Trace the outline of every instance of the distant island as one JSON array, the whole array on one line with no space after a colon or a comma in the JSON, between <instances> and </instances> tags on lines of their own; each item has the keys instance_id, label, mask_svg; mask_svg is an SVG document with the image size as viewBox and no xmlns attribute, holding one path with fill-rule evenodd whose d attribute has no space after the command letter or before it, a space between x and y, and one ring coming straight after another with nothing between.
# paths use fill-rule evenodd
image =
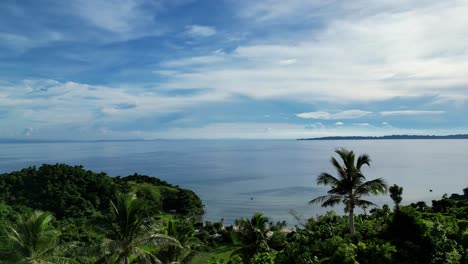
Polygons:
<instances>
[{"instance_id":1,"label":"distant island","mask_svg":"<svg viewBox=\"0 0 468 264\"><path fill-rule=\"evenodd\" d=\"M376 136L331 136L327 137L307 138L301 138L296 140L385 140L408 139L468 139L468 134L459 134L457 135L441 135L443 136L435 135L398 135Z\"/></svg>"}]
</instances>

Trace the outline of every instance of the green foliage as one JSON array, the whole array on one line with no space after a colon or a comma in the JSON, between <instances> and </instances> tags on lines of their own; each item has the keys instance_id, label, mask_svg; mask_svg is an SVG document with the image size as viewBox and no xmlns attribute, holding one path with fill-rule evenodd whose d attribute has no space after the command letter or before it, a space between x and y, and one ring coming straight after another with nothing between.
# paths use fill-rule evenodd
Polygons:
<instances>
[{"instance_id":1,"label":"green foliage","mask_svg":"<svg viewBox=\"0 0 468 264\"><path fill-rule=\"evenodd\" d=\"M395 184L393 186L389 187L390 196L393 201L394 201L396 210L399 210L400 202L401 204L402 198L403 188Z\"/></svg>"},{"instance_id":2,"label":"green foliage","mask_svg":"<svg viewBox=\"0 0 468 264\"><path fill-rule=\"evenodd\" d=\"M459 230L454 230L454 225L450 225L446 220L442 225L438 218L436 218L432 226L429 231L429 235L433 244L434 251L432 255L432 263L445 263L449 264L455 263L459 263L462 256L459 251L455 240L448 238L449 235L457 232ZM456 229L459 227L455 225Z\"/></svg>"},{"instance_id":3,"label":"green foliage","mask_svg":"<svg viewBox=\"0 0 468 264\"><path fill-rule=\"evenodd\" d=\"M9 236L10 240L14 242L14 247L21 258L33 258L45 255L54 248L59 235L59 232L52 227L50 223L54 217L49 213L35 211L26 221L20 218L17 224L11 228Z\"/></svg>"},{"instance_id":4,"label":"green foliage","mask_svg":"<svg viewBox=\"0 0 468 264\"><path fill-rule=\"evenodd\" d=\"M334 211L330 211L323 215L319 216L315 218L310 218L307 223L305 227L307 230L312 231L317 239L325 239L330 238L334 236L343 236L350 231L348 231L348 225L347 218L337 215Z\"/></svg>"},{"instance_id":5,"label":"green foliage","mask_svg":"<svg viewBox=\"0 0 468 264\"><path fill-rule=\"evenodd\" d=\"M207 263L208 264L223 264L225 263L223 259L219 258L212 257Z\"/></svg>"},{"instance_id":6,"label":"green foliage","mask_svg":"<svg viewBox=\"0 0 468 264\"><path fill-rule=\"evenodd\" d=\"M114 263L128 263L132 258L136 259L140 263L151 263L157 260L157 257L145 246L150 245L156 246L163 245L171 245L180 246L179 242L175 239L162 234L159 234L148 217L144 202L132 194L121 194L116 197L116 202L111 201L111 213L107 222L106 230L107 238L104 243L103 252L104 258L107 262Z\"/></svg>"},{"instance_id":7,"label":"green foliage","mask_svg":"<svg viewBox=\"0 0 468 264\"><path fill-rule=\"evenodd\" d=\"M270 251L268 243L269 238L268 234L271 230L271 226L269 223L269 219L262 214L257 212L253 215L251 219L247 219L245 218L236 220L236 224L238 228L232 232L232 238L234 243L241 247L232 254L236 255L237 254L241 256L243 260L247 262L257 253L266 252Z\"/></svg>"},{"instance_id":8,"label":"green foliage","mask_svg":"<svg viewBox=\"0 0 468 264\"><path fill-rule=\"evenodd\" d=\"M300 228L288 233L283 232L284 223L273 223L260 213L256 213L249 219L242 218L236 222L237 227L225 226L221 223L197 222L203 206L196 194L155 178L135 174L124 178L111 178L102 173L97 174L86 170L79 166L73 167L61 164L40 166L39 170L33 167L19 171L0 175L0 264L23 263L159 263L208 263L271 264L362 263L366 264L395 263L468 263L468 201L463 199L451 199L446 196L439 200L434 200L431 207L423 202L401 207L393 212L387 205L370 210L369 214L354 216L355 235L349 236L349 217L330 212L310 219ZM343 170L349 170L355 162L345 154ZM355 169L369 163L369 159L360 157L356 162ZM390 191L397 205L400 201L401 191ZM47 208L51 213L40 213L33 210ZM337 195L344 184L334 191ZM171 215L168 211L178 212ZM363 204L355 203L358 207Z\"/></svg>"},{"instance_id":9,"label":"green foliage","mask_svg":"<svg viewBox=\"0 0 468 264\"><path fill-rule=\"evenodd\" d=\"M82 166L70 166L63 164L48 165L44 164L38 169L31 167L15 172L0 175L0 199L11 205L24 205L34 209L53 212L54 216L59 219L65 217L76 217L91 216L94 212L108 209L108 200L114 196L117 190L115 185L110 177L103 173L97 174L90 171L84 170Z\"/></svg>"},{"instance_id":10,"label":"green foliage","mask_svg":"<svg viewBox=\"0 0 468 264\"><path fill-rule=\"evenodd\" d=\"M132 187L132 192L134 192L137 196L138 197L146 202L149 211L152 212L163 212L163 208L162 195L160 190L149 184L145 183L133 184L129 182L128 182Z\"/></svg>"},{"instance_id":11,"label":"green foliage","mask_svg":"<svg viewBox=\"0 0 468 264\"><path fill-rule=\"evenodd\" d=\"M14 246L12 241L8 239L11 229L10 230L11 223L14 223L18 221L18 217L13 208L3 203L0 203L0 241L3 243L0 243L0 259L9 259L13 257L11 253Z\"/></svg>"},{"instance_id":12,"label":"green foliage","mask_svg":"<svg viewBox=\"0 0 468 264\"><path fill-rule=\"evenodd\" d=\"M448 212L449 208L453 208L456 203L454 200L444 197L440 200L433 200L432 203L432 211L437 212L445 213Z\"/></svg>"},{"instance_id":13,"label":"green foliage","mask_svg":"<svg viewBox=\"0 0 468 264\"><path fill-rule=\"evenodd\" d=\"M231 264L244 264L244 260L238 255L236 255L232 257L229 262Z\"/></svg>"},{"instance_id":14,"label":"green foliage","mask_svg":"<svg viewBox=\"0 0 468 264\"><path fill-rule=\"evenodd\" d=\"M279 251L283 249L287 244L287 234L281 231L274 231L270 238L269 237L268 243L271 249L273 249Z\"/></svg>"},{"instance_id":15,"label":"green foliage","mask_svg":"<svg viewBox=\"0 0 468 264\"><path fill-rule=\"evenodd\" d=\"M121 178L115 178L116 183L117 182L122 186L129 185L132 192L136 193L140 197L144 199L148 204L150 210L154 211L175 212L179 214L186 215L191 217L198 218L203 214L203 205L201 200L193 191L180 188L179 187L168 183L157 178L143 175L134 174L134 175Z\"/></svg>"},{"instance_id":16,"label":"green foliage","mask_svg":"<svg viewBox=\"0 0 468 264\"><path fill-rule=\"evenodd\" d=\"M203 214L203 205L201 201L198 197L193 191L185 189L181 189L177 191L175 206L174 208L178 213L191 216L199 216Z\"/></svg>"},{"instance_id":17,"label":"green foliage","mask_svg":"<svg viewBox=\"0 0 468 264\"><path fill-rule=\"evenodd\" d=\"M468 200L468 187L463 189L463 194L460 195L460 194L453 193L450 197L450 199L455 200Z\"/></svg>"},{"instance_id":18,"label":"green foliage","mask_svg":"<svg viewBox=\"0 0 468 264\"><path fill-rule=\"evenodd\" d=\"M349 227L351 235L355 235L354 216L354 211L355 207L359 207L366 208L370 206L375 206L375 204L362 198L364 196L379 194L385 193L387 187L385 181L380 178L368 181L361 170L363 165L370 166L371 161L368 155L360 155L356 161L354 152L343 149L337 149L335 152L342 158L343 165L338 162L333 156L331 162L338 174L337 178L325 172L318 176L317 181L317 185L330 185L331 189L328 191L328 195L317 197L308 203L321 203L322 207L334 206L341 203L345 205L345 212L349 212Z\"/></svg>"},{"instance_id":19,"label":"green foliage","mask_svg":"<svg viewBox=\"0 0 468 264\"><path fill-rule=\"evenodd\" d=\"M364 242L358 242L358 254L357 261L362 264L384 264L391 263L397 250L395 246L394 246L388 242L377 240L372 240Z\"/></svg>"},{"instance_id":20,"label":"green foliage","mask_svg":"<svg viewBox=\"0 0 468 264\"><path fill-rule=\"evenodd\" d=\"M0 175L0 200L11 206L19 205L29 207L34 209L52 212L57 219L69 218L90 217L97 212L106 213L109 209L109 200L115 198L118 193L126 193L132 191L141 197L155 215L161 211L169 212L173 210L180 214L185 215L201 216L203 212L203 205L199 197L191 191L179 188L157 178L135 174L131 176L112 178L103 173L95 173L85 169L81 166L70 166L62 164L49 165L45 164L38 168L31 167L17 171Z\"/></svg>"},{"instance_id":21,"label":"green foliage","mask_svg":"<svg viewBox=\"0 0 468 264\"><path fill-rule=\"evenodd\" d=\"M275 264L276 254L277 253L271 252L264 252L256 254L250 262L250 264Z\"/></svg>"},{"instance_id":22,"label":"green foliage","mask_svg":"<svg viewBox=\"0 0 468 264\"><path fill-rule=\"evenodd\" d=\"M186 263L196 255L196 250L202 246L201 241L194 236L195 232L194 228L189 222L185 220L179 221L166 219L164 222L164 231L165 235L169 236L177 240L181 244L170 244L163 246L157 251L156 256L164 263Z\"/></svg>"},{"instance_id":23,"label":"green foliage","mask_svg":"<svg viewBox=\"0 0 468 264\"><path fill-rule=\"evenodd\" d=\"M109 201L113 200L122 193L127 193L133 191L140 197L139 201L144 205L146 216L155 216L162 212L168 212L164 206L164 202L169 203L176 201L171 209L177 211L180 216L192 214L196 217L203 212L201 200L193 193L153 177L138 175L112 178L103 173L95 173L85 169L81 166L70 166L63 164L49 165L45 164L38 168L31 167L17 171L0 175L0 229L0 237L6 238L6 231L10 225L18 220L18 216L22 215L27 216L33 209L49 211L57 218L56 225L61 234L57 242L61 244L74 243L75 258L82 263L93 263L97 259L94 255L99 255L99 250L104 241L104 234L102 230L106 224L106 215L110 213ZM2 239L6 242L0 243L0 259L11 258L12 246L8 239ZM186 200L179 199L178 193L189 193ZM175 196L168 195L164 196L169 193Z\"/></svg>"},{"instance_id":24,"label":"green foliage","mask_svg":"<svg viewBox=\"0 0 468 264\"><path fill-rule=\"evenodd\" d=\"M356 254L357 248L350 240L344 239L340 237L335 236L326 240L318 241L314 241L314 247L313 254L318 257L321 261L321 263L355 263Z\"/></svg>"},{"instance_id":25,"label":"green foliage","mask_svg":"<svg viewBox=\"0 0 468 264\"><path fill-rule=\"evenodd\" d=\"M357 252L357 246L351 243L342 243L336 248L334 252L329 259L325 258L322 262L323 263L328 263L332 264L334 263L353 264L359 264L356 260Z\"/></svg>"},{"instance_id":26,"label":"green foliage","mask_svg":"<svg viewBox=\"0 0 468 264\"><path fill-rule=\"evenodd\" d=\"M51 224L53 217L50 213L45 212L35 211L30 216L28 219L24 220L20 217L14 226L10 228L9 236L8 236L13 245L12 249L17 260L21 263L75 263L75 261L64 256L66 249L62 246L58 246L57 243L60 232L55 229Z\"/></svg>"},{"instance_id":27,"label":"green foliage","mask_svg":"<svg viewBox=\"0 0 468 264\"><path fill-rule=\"evenodd\" d=\"M313 264L318 263L318 259L315 253L314 247L312 245L317 241L314 236L313 232L306 230L301 230L301 229L288 235L288 243L285 248L276 255L276 263L283 264L295 263L300 264Z\"/></svg>"},{"instance_id":28,"label":"green foliage","mask_svg":"<svg viewBox=\"0 0 468 264\"><path fill-rule=\"evenodd\" d=\"M221 244L223 245L218 245L215 247L213 247L204 251L197 252L197 253L191 261L190 263L193 264L203 264L210 263L210 261L213 263L227 263L230 259L232 253L237 247L231 244Z\"/></svg>"},{"instance_id":29,"label":"green foliage","mask_svg":"<svg viewBox=\"0 0 468 264\"><path fill-rule=\"evenodd\" d=\"M422 218L422 214L413 208L411 207L405 207L400 210L399 214L395 214L393 220L390 224L386 236L397 248L396 260L402 263L429 263L431 259L431 255L433 251L430 239L427 235L428 228Z\"/></svg>"}]
</instances>

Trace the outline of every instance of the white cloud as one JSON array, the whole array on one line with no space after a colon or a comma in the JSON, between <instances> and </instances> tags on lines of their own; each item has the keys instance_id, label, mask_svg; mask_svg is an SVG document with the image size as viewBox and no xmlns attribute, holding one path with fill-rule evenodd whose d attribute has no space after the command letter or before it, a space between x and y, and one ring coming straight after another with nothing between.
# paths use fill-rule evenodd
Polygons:
<instances>
[{"instance_id":1,"label":"white cloud","mask_svg":"<svg viewBox=\"0 0 468 264\"><path fill-rule=\"evenodd\" d=\"M415 110L401 110L397 111L383 111L379 113L384 116L403 115L439 115L447 113L444 111L433 111Z\"/></svg>"},{"instance_id":2,"label":"white cloud","mask_svg":"<svg viewBox=\"0 0 468 264\"><path fill-rule=\"evenodd\" d=\"M315 123L306 125L304 128L307 129L311 129L318 130L327 128L320 122L317 122Z\"/></svg>"},{"instance_id":3,"label":"white cloud","mask_svg":"<svg viewBox=\"0 0 468 264\"><path fill-rule=\"evenodd\" d=\"M410 97L431 96L435 98L458 98L462 100L468 99L468 89L458 89L468 86L468 22L465 18L468 11L468 3L443 1L406 4L400 1L394 4L389 1L358 1L340 8L342 14L328 13L322 21L325 26L302 31L297 36L286 38L281 37L284 32L278 31L269 39L254 39L251 43L240 46L224 55L232 62L228 64L214 63L208 67L198 68L194 67L191 72L176 75L167 83L167 87L203 87L235 94L239 94L258 99L283 98L301 101L328 101L344 103L357 102L375 102L397 97ZM291 5L301 6L305 1L295 1ZM293 13L299 9L295 8L289 12ZM283 1L281 6L290 4ZM292 63L293 58L301 58ZM276 4L281 1L271 1Z\"/></svg>"},{"instance_id":4,"label":"white cloud","mask_svg":"<svg viewBox=\"0 0 468 264\"><path fill-rule=\"evenodd\" d=\"M45 4L41 1L35 1L35 4L28 5L19 1L12 1L4 11L7 15L2 17L0 23L5 23L9 30L0 33L0 49L5 47L12 51L20 53L36 47L49 46L53 43L59 41L68 45L72 43L79 44L87 43L93 45L133 39L145 36L161 35L169 30L167 25L160 24L155 17L171 2L176 1L162 0L155 1L149 0L70 0L68 1L49 1ZM71 53L62 56L66 57L79 56ZM14 21L29 21L32 23L14 23Z\"/></svg>"},{"instance_id":5,"label":"white cloud","mask_svg":"<svg viewBox=\"0 0 468 264\"><path fill-rule=\"evenodd\" d=\"M282 60L278 63L281 65L285 66L295 64L297 63L297 59L284 59L286 60Z\"/></svg>"},{"instance_id":6,"label":"white cloud","mask_svg":"<svg viewBox=\"0 0 468 264\"><path fill-rule=\"evenodd\" d=\"M210 64L220 62L224 60L224 57L219 55L207 55L209 56L204 56L192 57L175 60L166 61L162 63L162 66L167 67L180 67L193 66L206 64Z\"/></svg>"},{"instance_id":7,"label":"white cloud","mask_svg":"<svg viewBox=\"0 0 468 264\"><path fill-rule=\"evenodd\" d=\"M380 136L396 134L403 134L422 135L433 134L437 135L458 134L466 133L466 130L460 129L407 129L392 127L376 127L366 123L358 124L351 126L321 126L318 124L304 125L285 123L214 123L199 127L169 128L163 131L153 132L140 132L139 136L149 139L156 138L163 138L172 139L183 138L206 139L224 139L228 138L251 139L263 139L267 138L286 139L306 138L330 136Z\"/></svg>"},{"instance_id":8,"label":"white cloud","mask_svg":"<svg viewBox=\"0 0 468 264\"><path fill-rule=\"evenodd\" d=\"M31 48L45 45L56 41L60 41L64 39L64 37L61 33L45 30L36 36L31 36L18 34L6 33L0 33L0 47L6 48L11 52L23 52Z\"/></svg>"},{"instance_id":9,"label":"white cloud","mask_svg":"<svg viewBox=\"0 0 468 264\"><path fill-rule=\"evenodd\" d=\"M83 127L91 127L96 124L119 122L127 122L131 120L150 116L155 117L176 112L191 106L212 102L221 102L227 99L226 95L214 93L180 97L163 96L141 88L133 87L131 89L91 85L72 82L63 83L53 80L26 80L21 82L7 85L0 85L0 105L6 108L10 116L16 117L5 120L19 131L34 124L34 128L45 128L60 127L65 125ZM28 130L27 133L31 134L33 130Z\"/></svg>"},{"instance_id":10,"label":"white cloud","mask_svg":"<svg viewBox=\"0 0 468 264\"><path fill-rule=\"evenodd\" d=\"M359 110L348 110L344 111L335 113L323 112L325 111L309 112L296 114L296 116L300 118L311 119L322 119L326 120L341 119L352 119L364 117L369 115L373 113L371 112Z\"/></svg>"},{"instance_id":11,"label":"white cloud","mask_svg":"<svg viewBox=\"0 0 468 264\"><path fill-rule=\"evenodd\" d=\"M214 123L202 127L192 128L171 128L162 132L149 133L144 136L147 138L185 138L208 139L238 138L243 139L263 139L267 138L288 139L292 139L310 137L320 137L332 135L339 135L341 132L326 127L317 123L306 126L297 124L283 123Z\"/></svg>"},{"instance_id":12,"label":"white cloud","mask_svg":"<svg viewBox=\"0 0 468 264\"><path fill-rule=\"evenodd\" d=\"M354 123L353 125L358 126L369 127L372 125L369 123Z\"/></svg>"},{"instance_id":13,"label":"white cloud","mask_svg":"<svg viewBox=\"0 0 468 264\"><path fill-rule=\"evenodd\" d=\"M140 31L143 28L150 30L149 26L154 24L154 14L160 9L160 3L140 0L77 0L72 3L72 8L77 11L77 15L81 16L85 20L97 27L115 33L129 33L136 30Z\"/></svg>"},{"instance_id":14,"label":"white cloud","mask_svg":"<svg viewBox=\"0 0 468 264\"><path fill-rule=\"evenodd\" d=\"M306 0L308 1L300 0L290 0L286 1L276 0L264 0L260 1L237 1L240 8L239 13L240 16L250 19L253 19L260 22L268 22L286 18L293 16L299 16L299 14L303 16L309 16L314 13L312 9L318 9L326 5L328 1Z\"/></svg>"},{"instance_id":15,"label":"white cloud","mask_svg":"<svg viewBox=\"0 0 468 264\"><path fill-rule=\"evenodd\" d=\"M198 25L189 25L191 26L186 26L186 34L193 37L209 37L215 35L217 32L215 28L214 27Z\"/></svg>"}]
</instances>

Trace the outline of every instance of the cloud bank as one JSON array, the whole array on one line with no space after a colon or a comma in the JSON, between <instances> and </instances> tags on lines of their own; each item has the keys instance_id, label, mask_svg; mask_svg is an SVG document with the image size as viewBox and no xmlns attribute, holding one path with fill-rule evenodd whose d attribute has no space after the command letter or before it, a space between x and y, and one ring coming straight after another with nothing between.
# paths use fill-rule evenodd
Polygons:
<instances>
[{"instance_id":1,"label":"cloud bank","mask_svg":"<svg viewBox=\"0 0 468 264\"><path fill-rule=\"evenodd\" d=\"M432 134L468 132L467 107L468 91L468 1L447 0L391 1L266 0L259 1L125 0L98 1L75 0L64 3L38 0L27 5L19 1L0 2L0 118L4 124L0 130L0 137L57 138L177 138L289 138L326 135L378 135L392 133Z\"/></svg>"}]
</instances>

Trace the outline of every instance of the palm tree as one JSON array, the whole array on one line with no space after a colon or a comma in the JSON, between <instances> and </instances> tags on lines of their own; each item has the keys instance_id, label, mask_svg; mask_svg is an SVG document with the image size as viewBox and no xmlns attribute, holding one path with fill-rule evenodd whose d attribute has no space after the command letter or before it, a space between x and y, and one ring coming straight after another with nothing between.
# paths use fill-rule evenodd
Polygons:
<instances>
[{"instance_id":1,"label":"palm tree","mask_svg":"<svg viewBox=\"0 0 468 264\"><path fill-rule=\"evenodd\" d=\"M239 228L233 232L232 236L234 243L240 245L241 247L233 252L232 255L241 255L244 261L248 263L251 258L257 253L270 251L268 244L268 237L270 230L269 219L261 213L255 212L251 219L244 218L236 220L235 225Z\"/></svg>"},{"instance_id":2,"label":"palm tree","mask_svg":"<svg viewBox=\"0 0 468 264\"><path fill-rule=\"evenodd\" d=\"M189 263L196 253L196 249L202 245L202 242L198 238L194 237L195 230L192 224L187 220L173 220L165 219L164 224L165 224L164 229L165 234L178 240L181 245L168 245L161 248L156 254L159 259L165 263Z\"/></svg>"},{"instance_id":3,"label":"palm tree","mask_svg":"<svg viewBox=\"0 0 468 264\"><path fill-rule=\"evenodd\" d=\"M390 196L393 201L394 201L395 205L395 212L399 212L400 204L402 200L402 198L403 188L395 184L393 186L389 187Z\"/></svg>"},{"instance_id":4,"label":"palm tree","mask_svg":"<svg viewBox=\"0 0 468 264\"><path fill-rule=\"evenodd\" d=\"M364 165L370 166L371 161L368 155L364 154L359 156L355 165L355 155L353 151L349 151L345 149L337 149L335 152L340 156L343 162L343 166L333 157L330 159L332 164L338 173L338 178L324 172L317 177L317 185L330 185L331 189L328 191L328 195L318 197L310 201L309 204L316 203L320 203L324 207L333 206L342 203L345 205L345 210L349 215L349 224L350 232L353 236L355 233L354 222L354 211L355 207L376 206L374 203L362 199L363 196L367 196L371 194L381 194L386 192L387 186L384 180L380 178L369 181L367 181L361 170Z\"/></svg>"},{"instance_id":5,"label":"palm tree","mask_svg":"<svg viewBox=\"0 0 468 264\"><path fill-rule=\"evenodd\" d=\"M26 263L30 264L37 263L76 263L68 258L57 256L61 248L56 243L60 233L52 227L50 223L53 219L53 217L49 212L34 211L32 215L26 220L20 218L18 222L15 226L10 228L10 232L9 237L13 244L21 263Z\"/></svg>"},{"instance_id":6,"label":"palm tree","mask_svg":"<svg viewBox=\"0 0 468 264\"><path fill-rule=\"evenodd\" d=\"M111 215L107 227L107 231L109 239L104 242L105 254L108 263L122 263L127 264L134 260L138 263L162 263L151 252L152 247L169 244L180 245L176 239L158 233L149 217L146 217L146 207L142 200L137 199L135 195L131 194L122 194L117 196L116 203L111 200Z\"/></svg>"}]
</instances>

